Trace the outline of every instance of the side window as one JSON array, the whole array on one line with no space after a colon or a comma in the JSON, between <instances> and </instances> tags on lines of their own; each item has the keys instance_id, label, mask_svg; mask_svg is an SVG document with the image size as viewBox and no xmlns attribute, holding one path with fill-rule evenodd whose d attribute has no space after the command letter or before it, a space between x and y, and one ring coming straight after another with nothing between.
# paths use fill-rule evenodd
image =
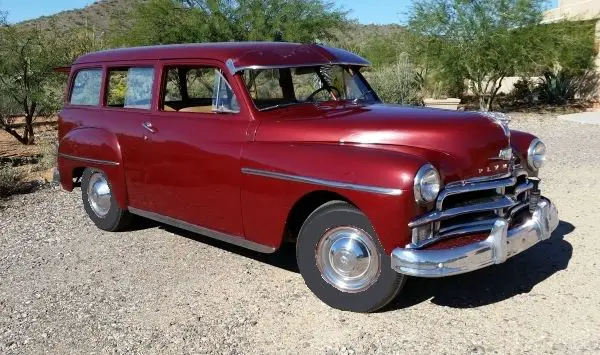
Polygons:
<instances>
[{"instance_id":1,"label":"side window","mask_svg":"<svg viewBox=\"0 0 600 355\"><path fill-rule=\"evenodd\" d=\"M218 69L210 67L183 67L169 67L165 68L163 88L163 96L161 99L161 106L163 111L211 113L239 112L239 105L231 87Z\"/></svg>"},{"instance_id":2,"label":"side window","mask_svg":"<svg viewBox=\"0 0 600 355\"><path fill-rule=\"evenodd\" d=\"M107 100L107 106L114 107L145 109L149 110L151 106L153 79L154 80L154 68L133 68L117 69L110 69L108 77Z\"/></svg>"},{"instance_id":3,"label":"side window","mask_svg":"<svg viewBox=\"0 0 600 355\"><path fill-rule=\"evenodd\" d=\"M85 69L78 71L73 82L70 100L69 99L70 104L77 105L98 106L100 101L100 95L102 79L102 69Z\"/></svg>"}]
</instances>

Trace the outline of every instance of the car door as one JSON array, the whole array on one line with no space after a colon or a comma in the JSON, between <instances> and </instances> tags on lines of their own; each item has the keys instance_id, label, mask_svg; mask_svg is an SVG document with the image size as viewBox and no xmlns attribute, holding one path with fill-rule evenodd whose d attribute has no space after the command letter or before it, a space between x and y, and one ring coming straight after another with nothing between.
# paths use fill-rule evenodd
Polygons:
<instances>
[{"instance_id":1,"label":"car door","mask_svg":"<svg viewBox=\"0 0 600 355\"><path fill-rule=\"evenodd\" d=\"M218 62L204 60L200 61L161 61L158 66L161 73L160 93L153 114L139 127L143 142L143 177L138 183L137 189L145 200L142 204L151 212L217 231L239 236L243 235L240 199L241 166L240 161L243 144L249 140L250 114L237 103L237 97L228 83L227 74L223 73Z\"/></svg>"}]
</instances>

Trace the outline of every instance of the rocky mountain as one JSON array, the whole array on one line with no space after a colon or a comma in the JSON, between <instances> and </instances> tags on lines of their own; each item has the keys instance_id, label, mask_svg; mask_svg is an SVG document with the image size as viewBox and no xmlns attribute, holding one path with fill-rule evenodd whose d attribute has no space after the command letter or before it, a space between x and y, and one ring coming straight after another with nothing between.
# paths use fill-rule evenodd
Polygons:
<instances>
[{"instance_id":1,"label":"rocky mountain","mask_svg":"<svg viewBox=\"0 0 600 355\"><path fill-rule=\"evenodd\" d=\"M132 9L135 4L146 0L99 0L83 8L64 11L50 16L44 16L19 23L24 26L38 26L42 28L48 28L52 25L60 31L67 31L77 27L86 26L92 27L99 31L108 31L110 28L111 20L115 17L123 17Z\"/></svg>"}]
</instances>

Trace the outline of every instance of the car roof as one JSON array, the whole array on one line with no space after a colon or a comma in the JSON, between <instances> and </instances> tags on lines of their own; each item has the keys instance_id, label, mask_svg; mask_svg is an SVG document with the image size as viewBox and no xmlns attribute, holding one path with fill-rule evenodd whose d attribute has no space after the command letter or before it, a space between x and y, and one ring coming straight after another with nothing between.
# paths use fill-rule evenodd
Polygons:
<instances>
[{"instance_id":1,"label":"car roof","mask_svg":"<svg viewBox=\"0 0 600 355\"><path fill-rule=\"evenodd\" d=\"M81 56L75 61L74 65L124 61L182 59L192 59L196 58L213 59L226 63L229 70L233 73L246 69L250 69L338 64L358 66L370 66L368 61L353 53L342 49L315 44L305 44L282 42L223 42L221 43L183 44L137 47L114 49L96 52Z\"/></svg>"}]
</instances>

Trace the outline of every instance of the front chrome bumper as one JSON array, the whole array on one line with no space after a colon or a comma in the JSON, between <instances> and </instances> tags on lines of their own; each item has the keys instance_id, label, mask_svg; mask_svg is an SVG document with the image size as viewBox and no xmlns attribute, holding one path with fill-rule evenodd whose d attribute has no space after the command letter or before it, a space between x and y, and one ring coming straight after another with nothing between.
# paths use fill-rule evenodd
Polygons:
<instances>
[{"instance_id":1,"label":"front chrome bumper","mask_svg":"<svg viewBox=\"0 0 600 355\"><path fill-rule=\"evenodd\" d=\"M432 278L443 277L465 273L486 267L495 264L503 263L509 258L531 247L541 241L548 239L559 223L558 212L555 206L549 200L542 198L531 218L521 225L508 230L509 222L502 218L497 219L487 239L464 246L449 249L431 250L422 250L406 248L397 248L392 251L391 258L391 265L394 270L400 273L412 276Z\"/></svg>"}]
</instances>

